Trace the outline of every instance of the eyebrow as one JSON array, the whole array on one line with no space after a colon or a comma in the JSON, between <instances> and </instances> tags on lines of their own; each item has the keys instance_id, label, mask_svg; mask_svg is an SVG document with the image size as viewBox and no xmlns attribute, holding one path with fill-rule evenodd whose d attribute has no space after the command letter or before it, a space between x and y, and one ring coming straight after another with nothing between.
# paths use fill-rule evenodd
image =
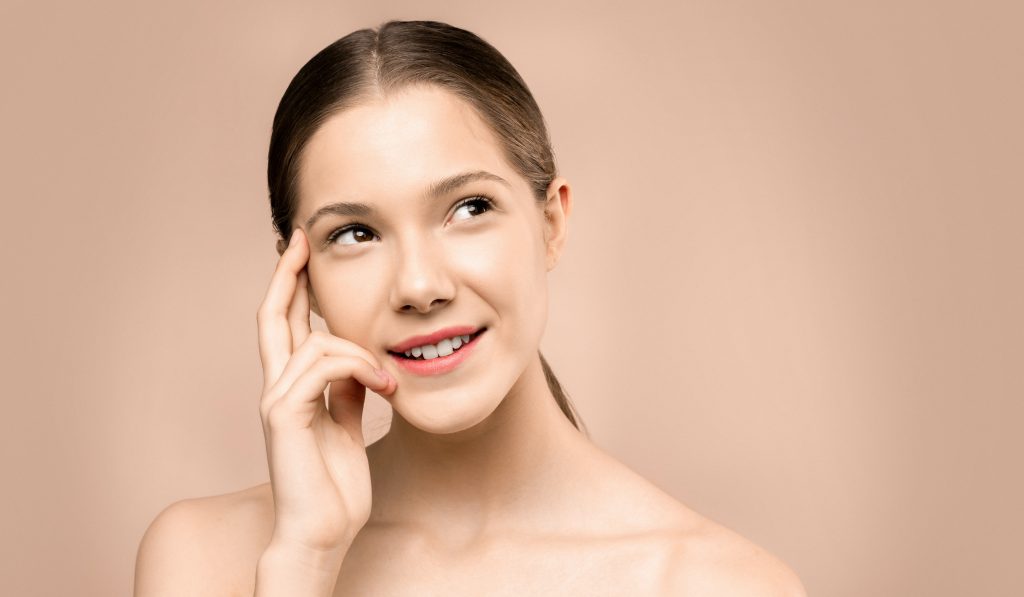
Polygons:
<instances>
[{"instance_id":1,"label":"eyebrow","mask_svg":"<svg viewBox=\"0 0 1024 597\"><path fill-rule=\"evenodd\" d=\"M449 194L465 185L478 180L488 180L500 183L511 189L511 184L503 178L495 174L482 170L459 173L434 182L428 186L424 198L429 201ZM365 217L371 215L375 212L374 208L364 203L352 202L336 202L321 207L307 220L305 228L308 231L321 218L328 215Z\"/></svg>"}]
</instances>

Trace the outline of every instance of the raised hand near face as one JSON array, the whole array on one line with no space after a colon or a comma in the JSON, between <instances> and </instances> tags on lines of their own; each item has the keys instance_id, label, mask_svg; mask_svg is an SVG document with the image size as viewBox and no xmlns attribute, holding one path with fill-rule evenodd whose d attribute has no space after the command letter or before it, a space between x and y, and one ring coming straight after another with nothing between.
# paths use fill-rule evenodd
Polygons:
<instances>
[{"instance_id":1,"label":"raised hand near face","mask_svg":"<svg viewBox=\"0 0 1024 597\"><path fill-rule=\"evenodd\" d=\"M371 504L370 476L361 420L367 387L382 395L394 393L398 382L383 370L376 356L360 346L331 334L310 329L306 266L310 251L304 231L298 227L281 257L257 315L260 356L264 372L264 383L260 404L275 510L275 525L269 549L315 560L326 554L343 553L369 517ZM324 392L329 388L326 406Z\"/></svg>"}]
</instances>

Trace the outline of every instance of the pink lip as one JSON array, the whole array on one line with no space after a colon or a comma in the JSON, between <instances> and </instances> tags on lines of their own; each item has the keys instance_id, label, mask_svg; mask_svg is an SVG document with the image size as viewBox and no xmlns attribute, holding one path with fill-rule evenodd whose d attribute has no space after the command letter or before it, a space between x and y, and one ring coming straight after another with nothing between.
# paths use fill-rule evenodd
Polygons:
<instances>
[{"instance_id":1,"label":"pink lip","mask_svg":"<svg viewBox=\"0 0 1024 597\"><path fill-rule=\"evenodd\" d=\"M395 354L389 354L397 363L401 367L407 371L417 375L439 375L451 371L468 358L485 332L482 332L476 336L472 337L469 342L464 344L457 350L449 355L428 360L404 358ZM449 336L441 336L442 339Z\"/></svg>"},{"instance_id":2,"label":"pink lip","mask_svg":"<svg viewBox=\"0 0 1024 597\"><path fill-rule=\"evenodd\" d=\"M476 332L480 328L472 326L464 326L454 326L443 328L426 335L412 336L395 345L387 348L387 350L401 353L414 347L429 344L435 344L444 339L459 335L470 335Z\"/></svg>"}]
</instances>

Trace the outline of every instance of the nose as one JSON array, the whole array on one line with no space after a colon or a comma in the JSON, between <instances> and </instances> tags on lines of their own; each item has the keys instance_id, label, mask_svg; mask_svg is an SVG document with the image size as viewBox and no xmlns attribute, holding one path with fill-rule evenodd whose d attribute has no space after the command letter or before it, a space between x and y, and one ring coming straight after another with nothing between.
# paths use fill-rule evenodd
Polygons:
<instances>
[{"instance_id":1,"label":"nose","mask_svg":"<svg viewBox=\"0 0 1024 597\"><path fill-rule=\"evenodd\" d=\"M392 307L402 312L415 311L426 313L449 302L454 298L455 286L450 274L443 251L427 238L421 238L416 242L409 243L398 251L395 278L389 298Z\"/></svg>"}]
</instances>

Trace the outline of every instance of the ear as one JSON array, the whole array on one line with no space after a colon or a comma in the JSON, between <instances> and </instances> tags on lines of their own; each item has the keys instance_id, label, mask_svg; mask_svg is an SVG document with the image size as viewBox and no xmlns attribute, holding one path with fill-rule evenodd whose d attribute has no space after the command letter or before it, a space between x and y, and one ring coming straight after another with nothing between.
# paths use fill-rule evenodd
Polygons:
<instances>
[{"instance_id":1,"label":"ear","mask_svg":"<svg viewBox=\"0 0 1024 597\"><path fill-rule=\"evenodd\" d=\"M547 197L544 208L544 225L545 241L547 252L547 270L551 271L557 263L561 255L567 239L568 227L568 218L572 210L573 202L572 190L565 178L558 176L550 184L547 190Z\"/></svg>"},{"instance_id":2,"label":"ear","mask_svg":"<svg viewBox=\"0 0 1024 597\"><path fill-rule=\"evenodd\" d=\"M310 277L308 274L308 264L307 266L307 291L309 298L310 306L310 310L319 317L322 317L315 295L312 288ZM275 247L280 257L284 252L287 249L288 243L284 240L279 239Z\"/></svg>"}]
</instances>

